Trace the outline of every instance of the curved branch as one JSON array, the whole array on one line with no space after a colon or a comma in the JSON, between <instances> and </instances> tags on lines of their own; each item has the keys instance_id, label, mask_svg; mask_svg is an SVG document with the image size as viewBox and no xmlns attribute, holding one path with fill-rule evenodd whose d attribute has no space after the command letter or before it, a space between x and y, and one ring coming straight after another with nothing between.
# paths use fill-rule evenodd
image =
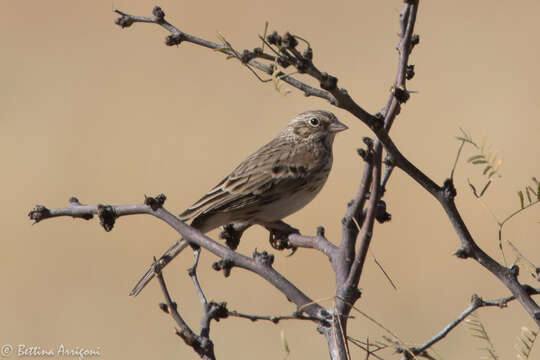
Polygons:
<instances>
[{"instance_id":1,"label":"curved branch","mask_svg":"<svg viewBox=\"0 0 540 360\"><path fill-rule=\"evenodd\" d=\"M165 14L159 7L155 7L153 10L154 17L150 17L136 16L128 14L119 10L114 11L122 16L116 20L116 24L123 28L131 26L134 23L153 23L161 26L171 33L166 39L165 43L170 46L179 44L184 41L188 42L214 50L218 50L224 54L238 58L242 61L239 55L239 52L229 47L197 37L182 31L173 25L167 22L164 18ZM328 100L332 104L336 104L336 100L330 92L315 88L291 76L280 74L279 79L302 91L305 96L314 96ZM274 74L274 66L264 64L252 58L243 64L249 65L269 75ZM259 56L273 60L274 56Z\"/></svg>"},{"instance_id":2,"label":"curved branch","mask_svg":"<svg viewBox=\"0 0 540 360\"><path fill-rule=\"evenodd\" d=\"M490 301L486 301L474 293L471 299L471 304L454 320L432 338L422 345L422 346L405 349L399 349L396 351L403 353L408 353L401 360L411 359L409 353L416 355L422 355L432 346L447 336L450 332L473 312L482 307L494 307L494 306L502 308L507 307L508 303L516 299L515 295ZM540 294L540 289L529 288L528 290L529 294Z\"/></svg>"},{"instance_id":3,"label":"curved branch","mask_svg":"<svg viewBox=\"0 0 540 360\"><path fill-rule=\"evenodd\" d=\"M150 214L165 222L179 233L190 243L204 248L222 259L232 266L236 266L252 272L266 280L286 296L288 300L296 305L298 309L323 322L330 316L323 308L311 299L273 268L268 262L261 261L259 257L250 258L234 251L220 244L193 228L185 224L175 216L161 206L165 198L164 194L153 198L146 198L145 204L131 205L107 206L110 212L116 216L140 214ZM76 205L72 203L70 207L58 209L48 209L42 206L36 208L29 213L29 217L36 222L48 218L59 216L68 216L85 218L98 213L100 205Z\"/></svg>"}]
</instances>

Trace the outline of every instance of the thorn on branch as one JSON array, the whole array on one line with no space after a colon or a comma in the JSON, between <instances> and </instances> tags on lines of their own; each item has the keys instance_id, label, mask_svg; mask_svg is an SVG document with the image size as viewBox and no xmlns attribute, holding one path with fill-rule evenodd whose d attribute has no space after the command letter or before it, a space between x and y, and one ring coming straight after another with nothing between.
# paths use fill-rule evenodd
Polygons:
<instances>
[{"instance_id":1,"label":"thorn on branch","mask_svg":"<svg viewBox=\"0 0 540 360\"><path fill-rule=\"evenodd\" d=\"M253 253L253 259L258 263L262 265L270 267L273 264L274 260L274 255L270 254L269 253L265 251L261 252L258 252L256 248Z\"/></svg>"},{"instance_id":2,"label":"thorn on branch","mask_svg":"<svg viewBox=\"0 0 540 360\"><path fill-rule=\"evenodd\" d=\"M113 207L109 205L105 205L99 204L97 207L97 213L99 220L100 218L100 223L107 232L111 231L113 228L115 222L116 216L115 212Z\"/></svg>"},{"instance_id":3,"label":"thorn on branch","mask_svg":"<svg viewBox=\"0 0 540 360\"><path fill-rule=\"evenodd\" d=\"M159 23L163 22L165 15L164 11L158 6L155 6L153 10L152 9L152 13L155 17L157 22Z\"/></svg>"},{"instance_id":4,"label":"thorn on branch","mask_svg":"<svg viewBox=\"0 0 540 360\"><path fill-rule=\"evenodd\" d=\"M163 206L164 203L166 199L166 197L164 194L160 194L155 197L149 197L145 195L145 199L144 204L151 207L153 211L155 211Z\"/></svg>"},{"instance_id":5,"label":"thorn on branch","mask_svg":"<svg viewBox=\"0 0 540 360\"><path fill-rule=\"evenodd\" d=\"M172 34L167 36L165 39L165 43L167 46L171 46L178 45L183 41L185 40L185 36L184 35L180 33L175 33L177 34Z\"/></svg>"},{"instance_id":6,"label":"thorn on branch","mask_svg":"<svg viewBox=\"0 0 540 360\"><path fill-rule=\"evenodd\" d=\"M332 76L325 72L321 74L320 87L325 90L330 91L335 90L337 87L338 78Z\"/></svg>"}]
</instances>

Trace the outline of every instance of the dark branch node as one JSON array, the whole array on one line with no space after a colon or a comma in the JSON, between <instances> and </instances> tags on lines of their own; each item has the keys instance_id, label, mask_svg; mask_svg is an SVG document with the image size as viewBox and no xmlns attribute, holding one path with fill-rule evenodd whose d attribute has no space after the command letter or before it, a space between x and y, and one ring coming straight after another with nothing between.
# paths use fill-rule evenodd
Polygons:
<instances>
[{"instance_id":1,"label":"dark branch node","mask_svg":"<svg viewBox=\"0 0 540 360\"><path fill-rule=\"evenodd\" d=\"M470 257L471 257L471 251L468 249L462 247L462 248L459 249L453 254L457 257L461 259L466 259Z\"/></svg>"},{"instance_id":2,"label":"dark branch node","mask_svg":"<svg viewBox=\"0 0 540 360\"><path fill-rule=\"evenodd\" d=\"M278 57L276 61L281 67L285 68L289 67L292 63L292 61L293 59L286 55L282 55Z\"/></svg>"},{"instance_id":3,"label":"dark branch node","mask_svg":"<svg viewBox=\"0 0 540 360\"><path fill-rule=\"evenodd\" d=\"M168 46L178 45L183 41L185 40L185 36L183 34L179 33L175 34L168 35L165 39L165 44Z\"/></svg>"},{"instance_id":4,"label":"dark branch node","mask_svg":"<svg viewBox=\"0 0 540 360\"><path fill-rule=\"evenodd\" d=\"M473 294L471 297L471 304L475 307L480 307L484 305L484 302L482 298L476 294Z\"/></svg>"},{"instance_id":5,"label":"dark branch node","mask_svg":"<svg viewBox=\"0 0 540 360\"><path fill-rule=\"evenodd\" d=\"M281 46L282 42L282 39L275 30L274 32L268 35L267 34L267 39L268 43L272 45Z\"/></svg>"},{"instance_id":6,"label":"dark branch node","mask_svg":"<svg viewBox=\"0 0 540 360\"><path fill-rule=\"evenodd\" d=\"M47 218L51 215L49 209L42 205L36 205L35 208L28 213L29 218L35 222L33 223L37 223L42 220Z\"/></svg>"},{"instance_id":7,"label":"dark branch node","mask_svg":"<svg viewBox=\"0 0 540 360\"><path fill-rule=\"evenodd\" d=\"M398 87L394 87L394 85L391 89L391 92L398 101L400 103L405 103L409 100L410 96L409 92L406 90Z\"/></svg>"},{"instance_id":8,"label":"dark branch node","mask_svg":"<svg viewBox=\"0 0 540 360\"><path fill-rule=\"evenodd\" d=\"M160 309L161 310L166 313L169 314L169 308L167 304L165 303L159 303L158 305Z\"/></svg>"},{"instance_id":9,"label":"dark branch node","mask_svg":"<svg viewBox=\"0 0 540 360\"><path fill-rule=\"evenodd\" d=\"M365 149L360 148L358 149L357 150L358 155L365 161L369 163L371 163L373 159L374 154L373 149L373 143L374 145L373 139L372 139L368 137L363 137L362 141L363 140L364 144L366 144L367 148Z\"/></svg>"},{"instance_id":10,"label":"dark branch node","mask_svg":"<svg viewBox=\"0 0 540 360\"><path fill-rule=\"evenodd\" d=\"M302 55L304 58L310 61L313 59L313 51L311 47L307 47L303 54Z\"/></svg>"},{"instance_id":11,"label":"dark branch node","mask_svg":"<svg viewBox=\"0 0 540 360\"><path fill-rule=\"evenodd\" d=\"M325 238L325 228L323 226L319 226L318 228L317 226L316 232L317 236L324 238Z\"/></svg>"},{"instance_id":12,"label":"dark branch node","mask_svg":"<svg viewBox=\"0 0 540 360\"><path fill-rule=\"evenodd\" d=\"M405 72L405 76L407 80L411 80L414 76L415 74L414 67L416 66L412 65L407 65Z\"/></svg>"},{"instance_id":13,"label":"dark branch node","mask_svg":"<svg viewBox=\"0 0 540 360\"><path fill-rule=\"evenodd\" d=\"M356 225L350 216L344 216L341 221L342 225L347 227L347 229L355 229L356 227ZM351 207L354 201L355 200L351 200L347 205L347 207Z\"/></svg>"},{"instance_id":14,"label":"dark branch node","mask_svg":"<svg viewBox=\"0 0 540 360\"><path fill-rule=\"evenodd\" d=\"M520 269L518 265L514 264L509 268L510 275L515 278L516 278L520 275L519 274Z\"/></svg>"},{"instance_id":15,"label":"dark branch node","mask_svg":"<svg viewBox=\"0 0 540 360\"><path fill-rule=\"evenodd\" d=\"M395 165L395 163L393 157L389 154L387 154L384 159L383 162L386 166L390 167L394 167Z\"/></svg>"},{"instance_id":16,"label":"dark branch node","mask_svg":"<svg viewBox=\"0 0 540 360\"><path fill-rule=\"evenodd\" d=\"M166 197L164 194L160 194L155 197L149 197L145 195L145 199L144 204L151 207L153 211L155 211L163 206L164 203L166 199Z\"/></svg>"},{"instance_id":17,"label":"dark branch node","mask_svg":"<svg viewBox=\"0 0 540 360\"><path fill-rule=\"evenodd\" d=\"M246 49L246 50L242 51L244 52L240 55L239 59L243 64L247 64L250 61L255 57L255 53L250 51Z\"/></svg>"},{"instance_id":18,"label":"dark branch node","mask_svg":"<svg viewBox=\"0 0 540 360\"><path fill-rule=\"evenodd\" d=\"M390 213L387 212L387 207L385 201L381 200L379 200L376 207L375 219L381 224L390 221L392 217Z\"/></svg>"},{"instance_id":19,"label":"dark branch node","mask_svg":"<svg viewBox=\"0 0 540 360\"><path fill-rule=\"evenodd\" d=\"M336 77L332 76L325 72L321 74L320 85L322 89L329 91L335 90L337 88L337 84L338 80Z\"/></svg>"},{"instance_id":20,"label":"dark branch node","mask_svg":"<svg viewBox=\"0 0 540 360\"><path fill-rule=\"evenodd\" d=\"M294 36L288 32L287 32L282 39L282 43L286 48L293 49L298 45L298 42Z\"/></svg>"},{"instance_id":21,"label":"dark branch node","mask_svg":"<svg viewBox=\"0 0 540 360\"><path fill-rule=\"evenodd\" d=\"M270 267L273 264L274 260L274 255L268 253L267 251L259 252L258 252L256 248L253 253L253 259L258 263L262 265Z\"/></svg>"},{"instance_id":22,"label":"dark branch node","mask_svg":"<svg viewBox=\"0 0 540 360\"><path fill-rule=\"evenodd\" d=\"M222 259L212 264L212 268L216 271L220 271L222 270L225 277L229 277L231 273L231 269L234 267L234 263L232 260L226 259Z\"/></svg>"},{"instance_id":23,"label":"dark branch node","mask_svg":"<svg viewBox=\"0 0 540 360\"><path fill-rule=\"evenodd\" d=\"M217 303L212 301L208 304L207 311L209 318L215 320L219 322L220 319L224 319L229 317L229 312L227 308L227 303L225 302Z\"/></svg>"},{"instance_id":24,"label":"dark branch node","mask_svg":"<svg viewBox=\"0 0 540 360\"><path fill-rule=\"evenodd\" d=\"M455 187L453 183L453 180L449 178L444 181L443 188L442 187L443 192L443 196L447 199L454 199L457 194L456 188Z\"/></svg>"},{"instance_id":25,"label":"dark branch node","mask_svg":"<svg viewBox=\"0 0 540 360\"><path fill-rule=\"evenodd\" d=\"M100 223L107 232L111 231L113 228L115 221L116 217L117 217L113 207L109 205L105 205L99 204L97 207L97 213L99 220L100 218Z\"/></svg>"},{"instance_id":26,"label":"dark branch node","mask_svg":"<svg viewBox=\"0 0 540 360\"><path fill-rule=\"evenodd\" d=\"M413 34L411 37L411 51L414 46L419 44L420 40L420 36L417 34Z\"/></svg>"},{"instance_id":27,"label":"dark branch node","mask_svg":"<svg viewBox=\"0 0 540 360\"><path fill-rule=\"evenodd\" d=\"M122 14L123 15L115 20L115 24L119 25L122 28L126 28L131 26L134 22L134 20L130 17L126 15ZM116 10L117 13L120 13L118 12L120 11Z\"/></svg>"},{"instance_id":28,"label":"dark branch node","mask_svg":"<svg viewBox=\"0 0 540 360\"><path fill-rule=\"evenodd\" d=\"M155 6L153 10L152 9L152 13L155 17L157 22L160 23L164 20L165 14L163 10L158 6Z\"/></svg>"}]
</instances>

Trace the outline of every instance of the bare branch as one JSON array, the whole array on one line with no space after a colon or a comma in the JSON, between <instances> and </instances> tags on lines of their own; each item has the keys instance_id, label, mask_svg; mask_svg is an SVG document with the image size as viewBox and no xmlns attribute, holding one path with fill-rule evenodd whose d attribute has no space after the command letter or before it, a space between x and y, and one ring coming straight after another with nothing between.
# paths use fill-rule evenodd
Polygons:
<instances>
[{"instance_id":1,"label":"bare branch","mask_svg":"<svg viewBox=\"0 0 540 360\"><path fill-rule=\"evenodd\" d=\"M300 320L317 321L320 319L309 316L307 316L297 313L292 314L294 315L284 316L274 316L254 315L246 314L235 311L229 311L229 316L243 318L248 319L252 321L256 321L260 320L269 321L275 324L279 323L282 320Z\"/></svg>"},{"instance_id":2,"label":"bare branch","mask_svg":"<svg viewBox=\"0 0 540 360\"><path fill-rule=\"evenodd\" d=\"M161 271L157 265L156 268L156 274L166 301L166 307L162 307L163 310L171 315L180 328L177 331L177 335L181 337L187 345L193 348L195 352L197 352L201 358L210 360L215 358L212 341L207 336L206 338L197 336L189 327L185 322L177 310L177 304L173 302L167 288L163 277Z\"/></svg>"},{"instance_id":3,"label":"bare branch","mask_svg":"<svg viewBox=\"0 0 540 360\"><path fill-rule=\"evenodd\" d=\"M154 198L145 198L145 204L121 206L108 206L116 216L139 214L150 214L165 222L183 236L186 241L197 246L203 247L229 264L230 267L239 267L255 273L266 280L284 294L288 300L295 304L298 308L310 315L323 321L329 316L323 308L307 296L266 262L258 255L251 258L235 252L206 236L199 231L187 225L162 207L165 198L164 194ZM82 205L59 209L52 209L47 211L56 216L73 216L74 212L82 219L98 212L98 205ZM163 268L162 258L151 266L152 273ZM30 218L35 220L35 213L42 210L34 210L29 213ZM170 250L177 247L178 242Z\"/></svg>"},{"instance_id":4,"label":"bare branch","mask_svg":"<svg viewBox=\"0 0 540 360\"><path fill-rule=\"evenodd\" d=\"M485 301L474 293L471 299L471 303L460 315L426 343L418 347L409 348L407 349L408 353L412 352L415 355L423 355L432 346L444 338L459 324L475 311L480 308L485 307L493 307L506 308L508 303L516 299L515 295L490 301ZM528 288L527 291L531 294L540 294L540 289ZM402 358L402 360L410 359L410 353ZM397 351L404 353L403 348L402 351Z\"/></svg>"},{"instance_id":5,"label":"bare branch","mask_svg":"<svg viewBox=\"0 0 540 360\"><path fill-rule=\"evenodd\" d=\"M171 33L165 40L166 45L170 46L174 45L178 45L182 42L188 42L214 50L218 50L224 54L238 58L239 52L233 49L220 44L197 37L184 32L169 23L164 19L164 14L161 8L157 7L152 11L155 13L157 9L163 16L146 17L130 15L119 10L114 11L122 16L116 20L116 24L123 28L128 27L135 23L153 23L161 26ZM307 96L314 96L328 100L330 103L335 104L336 100L329 92L315 88L290 76L283 74L279 74L281 80L300 90ZM257 57L267 60L275 60L274 56L258 54L244 63L253 67L269 75L274 74L274 68L272 64L266 65L254 59Z\"/></svg>"}]
</instances>

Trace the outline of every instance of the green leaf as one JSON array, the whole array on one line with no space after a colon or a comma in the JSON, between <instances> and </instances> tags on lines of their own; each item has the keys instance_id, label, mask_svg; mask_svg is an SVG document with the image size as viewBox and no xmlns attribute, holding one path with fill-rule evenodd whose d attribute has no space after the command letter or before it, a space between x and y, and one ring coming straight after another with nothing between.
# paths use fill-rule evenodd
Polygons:
<instances>
[{"instance_id":1,"label":"green leaf","mask_svg":"<svg viewBox=\"0 0 540 360\"><path fill-rule=\"evenodd\" d=\"M484 155L480 154L481 155L476 155L471 157L466 161L471 162L478 159L484 159Z\"/></svg>"},{"instance_id":2,"label":"green leaf","mask_svg":"<svg viewBox=\"0 0 540 360\"><path fill-rule=\"evenodd\" d=\"M518 195L520 199L521 209L525 208L524 207L524 196L522 191L518 191Z\"/></svg>"},{"instance_id":3,"label":"green leaf","mask_svg":"<svg viewBox=\"0 0 540 360\"><path fill-rule=\"evenodd\" d=\"M477 160L471 161L471 163L476 165L477 164L485 164L488 162L485 160L479 160L481 159Z\"/></svg>"},{"instance_id":4,"label":"green leaf","mask_svg":"<svg viewBox=\"0 0 540 360\"><path fill-rule=\"evenodd\" d=\"M490 169L492 169L492 166L491 165L487 165L483 171L483 175L487 175L486 174Z\"/></svg>"}]
</instances>

